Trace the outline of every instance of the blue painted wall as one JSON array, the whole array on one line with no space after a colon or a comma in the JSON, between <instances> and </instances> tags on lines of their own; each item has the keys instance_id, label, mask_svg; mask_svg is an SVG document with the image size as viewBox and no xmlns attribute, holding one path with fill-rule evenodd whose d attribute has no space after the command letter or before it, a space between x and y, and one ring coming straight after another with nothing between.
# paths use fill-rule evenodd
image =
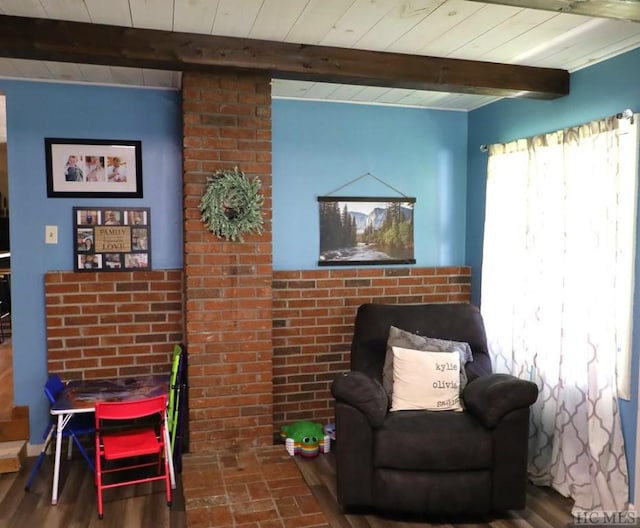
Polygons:
<instances>
[{"instance_id":1,"label":"blue painted wall","mask_svg":"<svg viewBox=\"0 0 640 528\"><path fill-rule=\"evenodd\" d=\"M318 196L326 195L368 171L405 195L416 197L416 258L418 266L472 265L475 302L479 300L486 171L486 154L479 152L479 145L529 136L609 115L628 107L640 111L640 51L635 51L572 75L571 96L554 101L507 100L468 113L329 103L273 100L273 257L275 270L317 268L318 251ZM38 443L48 415L41 389L47 374L43 275L50 270L73 270L72 206L151 206L153 262L154 268L182 268L181 116L179 92L0 80L0 91L7 95L8 155L11 217L15 402L31 406L31 442ZM115 138L142 139L145 198L138 200L46 199L43 137ZM631 470L635 463L636 404L638 387L633 375L632 402L622 402L623 425ZM396 196L394 191L372 178L366 177L338 192L343 195ZM59 225L59 245L44 244L44 225ZM637 345L632 367L638 372Z\"/></svg>"},{"instance_id":2,"label":"blue painted wall","mask_svg":"<svg viewBox=\"0 0 640 528\"><path fill-rule=\"evenodd\" d=\"M480 302L483 227L486 184L487 154L479 151L480 144L501 143L564 128L615 114L629 108L640 113L640 50L636 50L571 74L571 95L552 101L542 101L507 99L471 112L469 118L467 219L466 236L466 260L473 270L473 302ZM621 414L633 494L637 416L638 382L638 360L640 344L640 296L636 287L635 298L635 315L634 348L632 368L632 392L631 401L621 401ZM636 283L640 285L640 252L637 252L636 267Z\"/></svg>"},{"instance_id":3,"label":"blue painted wall","mask_svg":"<svg viewBox=\"0 0 640 528\"><path fill-rule=\"evenodd\" d=\"M321 102L274 100L272 110L273 138L273 263L276 270L316 269L319 253L319 226L317 197L331 194L339 196L401 196L372 177L365 177L333 194L337 189L364 174L370 173L407 196L415 197L415 259L418 266L460 265L464 264L467 125L467 113L458 112Z\"/></svg>"},{"instance_id":4,"label":"blue painted wall","mask_svg":"<svg viewBox=\"0 0 640 528\"><path fill-rule=\"evenodd\" d=\"M46 404L40 390L46 377L46 346L43 275L50 270L73 270L72 207L90 205L151 206L153 263L154 268L180 268L182 264L181 120L179 92L0 80L0 91L7 95L8 154L11 216L15 403L30 405L32 442L36 443L48 417ZM274 269L309 269L318 266L318 215L317 196L326 194L368 171L408 196L416 197L416 265L460 265L464 263L467 113L328 103L273 101L273 159ZM44 137L142 139L145 198L139 200L47 199L44 159ZM341 194L380 196L397 196L394 191L369 176L342 190ZM59 226L59 245L44 244L44 225Z\"/></svg>"},{"instance_id":5,"label":"blue painted wall","mask_svg":"<svg viewBox=\"0 0 640 528\"><path fill-rule=\"evenodd\" d=\"M48 410L42 389L47 374L44 296L44 273L53 270L73 270L72 206L142 206L151 208L152 262L154 269L173 269L182 267L182 194L180 94L174 91L136 89L49 83L0 80L0 91L6 95L7 115L9 194L10 199L14 381L15 404L30 405L31 443L39 443L48 418ZM108 139L142 139L144 199L95 199L47 198L44 149L44 137ZM58 225L58 245L45 245L45 225Z\"/></svg>"}]
</instances>

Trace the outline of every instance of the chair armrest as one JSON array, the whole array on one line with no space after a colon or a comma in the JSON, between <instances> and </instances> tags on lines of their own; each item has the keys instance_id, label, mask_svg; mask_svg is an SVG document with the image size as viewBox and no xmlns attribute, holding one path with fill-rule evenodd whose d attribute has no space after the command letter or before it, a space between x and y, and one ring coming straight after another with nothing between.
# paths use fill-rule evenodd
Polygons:
<instances>
[{"instance_id":1,"label":"chair armrest","mask_svg":"<svg viewBox=\"0 0 640 528\"><path fill-rule=\"evenodd\" d=\"M536 401L538 394L538 388L534 383L506 374L492 374L477 378L468 384L463 391L462 398L466 408L474 414L486 428L494 428L503 416L516 409L529 407Z\"/></svg>"},{"instance_id":2,"label":"chair armrest","mask_svg":"<svg viewBox=\"0 0 640 528\"><path fill-rule=\"evenodd\" d=\"M388 397L381 383L361 372L353 371L338 376L333 382L331 387L331 391L335 399L353 406L366 415L372 427L380 427L384 421L388 407Z\"/></svg>"}]
</instances>

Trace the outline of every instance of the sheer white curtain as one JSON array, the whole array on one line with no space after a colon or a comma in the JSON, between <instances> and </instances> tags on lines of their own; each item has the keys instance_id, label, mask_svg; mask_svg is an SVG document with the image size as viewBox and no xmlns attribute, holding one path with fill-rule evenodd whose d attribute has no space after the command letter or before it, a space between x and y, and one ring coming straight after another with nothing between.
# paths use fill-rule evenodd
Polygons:
<instances>
[{"instance_id":1,"label":"sheer white curtain","mask_svg":"<svg viewBox=\"0 0 640 528\"><path fill-rule=\"evenodd\" d=\"M628 476L619 414L616 368L629 371L635 233L636 157L635 125L612 118L553 133L490 147L489 151L481 306L495 369L537 382L541 394L532 409L529 473L533 483L549 485L575 500L575 511L626 511L628 504Z\"/></svg>"}]
</instances>

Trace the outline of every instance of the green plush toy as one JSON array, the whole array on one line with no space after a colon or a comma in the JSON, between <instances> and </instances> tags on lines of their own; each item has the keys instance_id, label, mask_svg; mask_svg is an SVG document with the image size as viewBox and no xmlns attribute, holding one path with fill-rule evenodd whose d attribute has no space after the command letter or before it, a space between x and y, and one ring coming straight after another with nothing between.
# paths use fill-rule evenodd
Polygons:
<instances>
[{"instance_id":1,"label":"green plush toy","mask_svg":"<svg viewBox=\"0 0 640 528\"><path fill-rule=\"evenodd\" d=\"M299 421L289 425L282 426L280 432L281 438L285 439L285 445L288 453L292 456L299 454L304 457L314 457L318 455L321 450L324 453L329 452L330 444L329 436L325 435L323 425L307 421Z\"/></svg>"}]
</instances>

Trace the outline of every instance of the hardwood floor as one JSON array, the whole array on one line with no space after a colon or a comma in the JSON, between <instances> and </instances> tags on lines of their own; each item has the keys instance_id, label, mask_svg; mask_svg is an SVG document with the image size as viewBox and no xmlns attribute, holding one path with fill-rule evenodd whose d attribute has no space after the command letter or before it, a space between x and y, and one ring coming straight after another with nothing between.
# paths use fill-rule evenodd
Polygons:
<instances>
[{"instance_id":1,"label":"hardwood floor","mask_svg":"<svg viewBox=\"0 0 640 528\"><path fill-rule=\"evenodd\" d=\"M29 458L20 472L0 475L0 528L146 528L186 528L181 477L177 475L177 487L173 492L171 509L166 504L162 481L104 491L104 520L98 520L96 492L92 474L84 459L64 460L61 471L59 504L55 506L50 505L53 468L52 456L47 456L30 490L25 492L24 486L35 458Z\"/></svg>"},{"instance_id":2,"label":"hardwood floor","mask_svg":"<svg viewBox=\"0 0 640 528\"><path fill-rule=\"evenodd\" d=\"M105 497L105 516L101 522L97 517L96 494L92 473L82 458L64 462L61 477L60 498L58 506L50 506L52 461L49 455L28 493L23 488L35 458L29 458L21 472L0 475L0 528L182 528L186 528L185 503L181 479L179 474L171 508L166 506L161 482L145 484L107 491ZM565 528L573 525L570 513L572 502L547 488L529 487L527 509L520 511L511 511L499 516L475 518L441 519L384 514L372 511L344 512L336 501L334 456L330 453L309 460L295 457L297 466L322 509L331 528ZM244 524L204 524L208 526L254 528L263 525L248 522ZM267 525L282 528L285 524L272 524ZM287 528L297 528L287 523ZM212 494L215 487L212 483Z\"/></svg>"},{"instance_id":3,"label":"hardwood floor","mask_svg":"<svg viewBox=\"0 0 640 528\"><path fill-rule=\"evenodd\" d=\"M319 503L332 528L452 528L456 527L475 528L561 528L573 526L573 519L570 513L573 502L548 488L540 488L532 485L528 487L527 509L520 511L510 511L498 516L474 518L441 519L402 515L387 515L372 511L345 512L336 501L335 460L333 452L310 459L296 458L296 462L303 476Z\"/></svg>"},{"instance_id":4,"label":"hardwood floor","mask_svg":"<svg viewBox=\"0 0 640 528\"><path fill-rule=\"evenodd\" d=\"M105 495L105 517L101 522L97 516L96 493L92 474L83 459L65 460L61 471L59 504L53 507L50 503L53 466L52 457L48 455L29 492L25 492L24 487L35 457L28 459L19 473L0 474L0 528L112 528L186 528L185 504L181 477L177 475L177 488L174 492L172 508L166 506L161 482L140 485L107 491ZM295 458L297 466L323 511L331 528L548 528L562 528L574 525L570 513L572 502L550 489L528 486L527 509L520 511L510 511L500 516L466 519L429 519L412 516L387 515L372 511L344 512L337 502L335 482L335 460L332 452L312 459ZM13 387L11 338L0 344L0 403L0 414L11 411L13 399Z\"/></svg>"},{"instance_id":5,"label":"hardwood floor","mask_svg":"<svg viewBox=\"0 0 640 528\"><path fill-rule=\"evenodd\" d=\"M166 506L162 481L106 491L104 502L105 513L103 520L99 520L97 514L96 490L93 480L93 474L82 458L62 461L59 502L55 507L50 504L53 469L52 456L47 456L28 493L24 488L35 457L28 458L20 472L0 474L0 528L95 528L186 528L184 501L181 478L177 475L177 488L173 491L172 508ZM12 339L8 338L0 346L0 416L10 416L13 405Z\"/></svg>"}]
</instances>

